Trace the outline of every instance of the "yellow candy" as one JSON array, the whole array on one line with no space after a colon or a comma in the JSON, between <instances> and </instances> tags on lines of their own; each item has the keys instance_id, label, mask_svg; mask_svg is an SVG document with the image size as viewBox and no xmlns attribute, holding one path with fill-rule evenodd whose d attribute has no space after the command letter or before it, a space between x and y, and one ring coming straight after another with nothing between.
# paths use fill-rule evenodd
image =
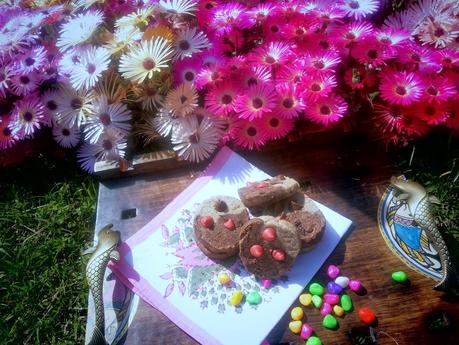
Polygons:
<instances>
[{"instance_id":1,"label":"yellow candy","mask_svg":"<svg viewBox=\"0 0 459 345\"><path fill-rule=\"evenodd\" d=\"M300 321L291 321L289 324L289 328L293 333L298 334L300 333L302 326L302 322Z\"/></svg>"},{"instance_id":2,"label":"yellow candy","mask_svg":"<svg viewBox=\"0 0 459 345\"><path fill-rule=\"evenodd\" d=\"M296 307L291 310L291 315L292 319L297 321L302 319L304 314L303 315L303 311L301 307Z\"/></svg>"},{"instance_id":3,"label":"yellow candy","mask_svg":"<svg viewBox=\"0 0 459 345\"><path fill-rule=\"evenodd\" d=\"M230 303L235 306L239 305L242 301L244 297L244 293L242 291L238 290L232 295L230 299Z\"/></svg>"},{"instance_id":4,"label":"yellow candy","mask_svg":"<svg viewBox=\"0 0 459 345\"><path fill-rule=\"evenodd\" d=\"M344 310L341 306L337 305L336 304L333 308L333 310L335 314L336 315L340 317L344 315Z\"/></svg>"},{"instance_id":5,"label":"yellow candy","mask_svg":"<svg viewBox=\"0 0 459 345\"><path fill-rule=\"evenodd\" d=\"M309 306L311 304L312 300L312 295L310 294L303 294L299 296L299 300L301 304L305 306Z\"/></svg>"},{"instance_id":6,"label":"yellow candy","mask_svg":"<svg viewBox=\"0 0 459 345\"><path fill-rule=\"evenodd\" d=\"M220 273L219 273L217 278L220 284L225 285L231 282L231 278L227 273L223 272L222 272Z\"/></svg>"}]
</instances>

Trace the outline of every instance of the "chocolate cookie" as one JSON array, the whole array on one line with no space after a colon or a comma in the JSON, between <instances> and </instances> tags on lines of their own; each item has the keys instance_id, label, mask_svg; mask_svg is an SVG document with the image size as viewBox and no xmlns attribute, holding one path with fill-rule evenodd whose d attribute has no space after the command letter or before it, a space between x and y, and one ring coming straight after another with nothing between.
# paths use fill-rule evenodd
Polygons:
<instances>
[{"instance_id":1,"label":"chocolate cookie","mask_svg":"<svg viewBox=\"0 0 459 345\"><path fill-rule=\"evenodd\" d=\"M251 209L259 209L276 202L289 197L299 190L300 187L298 182L291 178L280 175L279 174L278 176L258 182L249 183L249 185L238 190L239 197L245 206Z\"/></svg>"},{"instance_id":2,"label":"chocolate cookie","mask_svg":"<svg viewBox=\"0 0 459 345\"><path fill-rule=\"evenodd\" d=\"M282 218L293 224L297 229L299 237L301 240L302 248L306 249L317 243L321 238L325 228L326 221L324 216L313 200L306 195L302 195L302 200L300 204L298 197L295 197L296 201L290 200L289 210L282 216Z\"/></svg>"},{"instance_id":3,"label":"chocolate cookie","mask_svg":"<svg viewBox=\"0 0 459 345\"><path fill-rule=\"evenodd\" d=\"M249 219L249 215L247 210L241 202L236 198L228 196L217 196L203 201L195 216L194 223L195 239L199 248L210 258L222 260L237 254L239 246L238 247L240 229Z\"/></svg>"},{"instance_id":4,"label":"chocolate cookie","mask_svg":"<svg viewBox=\"0 0 459 345\"><path fill-rule=\"evenodd\" d=\"M300 250L301 243L296 230L292 224L286 221L267 216L252 219L243 226L240 235L239 252L241 260L248 271L263 278L276 278L287 272L294 262Z\"/></svg>"}]
</instances>

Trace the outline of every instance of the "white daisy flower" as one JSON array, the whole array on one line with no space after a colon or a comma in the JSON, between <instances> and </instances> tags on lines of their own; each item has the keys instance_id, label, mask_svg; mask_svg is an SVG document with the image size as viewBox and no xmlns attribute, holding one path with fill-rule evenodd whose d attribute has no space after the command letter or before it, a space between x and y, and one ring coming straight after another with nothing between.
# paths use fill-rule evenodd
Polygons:
<instances>
[{"instance_id":1,"label":"white daisy flower","mask_svg":"<svg viewBox=\"0 0 459 345\"><path fill-rule=\"evenodd\" d=\"M153 120L153 125L155 129L161 136L166 137L173 132L183 118L178 118L170 111L165 108L161 108L156 116Z\"/></svg>"},{"instance_id":2,"label":"white daisy flower","mask_svg":"<svg viewBox=\"0 0 459 345\"><path fill-rule=\"evenodd\" d=\"M28 50L24 53L20 55L15 57L14 69L20 73L29 73L39 69L44 65L46 57L46 53L43 47L38 46Z\"/></svg>"},{"instance_id":3,"label":"white daisy flower","mask_svg":"<svg viewBox=\"0 0 459 345\"><path fill-rule=\"evenodd\" d=\"M379 0L345 0L341 6L341 7L346 13L346 17L352 17L357 20L359 20L377 11L379 7Z\"/></svg>"},{"instance_id":4,"label":"white daisy flower","mask_svg":"<svg viewBox=\"0 0 459 345\"><path fill-rule=\"evenodd\" d=\"M36 40L37 36L30 32L30 28L22 25L19 25L20 21L18 21L18 15L8 20L0 30L0 53L12 55L16 52L21 52L23 48L28 46ZM21 20L20 16L19 20Z\"/></svg>"},{"instance_id":5,"label":"white daisy flower","mask_svg":"<svg viewBox=\"0 0 459 345\"><path fill-rule=\"evenodd\" d=\"M52 132L55 140L59 145L65 148L69 148L77 146L80 141L80 131L76 125L69 127L62 124L53 126Z\"/></svg>"},{"instance_id":6,"label":"white daisy flower","mask_svg":"<svg viewBox=\"0 0 459 345\"><path fill-rule=\"evenodd\" d=\"M14 94L19 95L17 96L22 96L30 94L36 90L40 82L39 75L35 72L30 73L24 73L18 74L12 77L11 82L11 88Z\"/></svg>"},{"instance_id":7,"label":"white daisy flower","mask_svg":"<svg viewBox=\"0 0 459 345\"><path fill-rule=\"evenodd\" d=\"M47 118L51 120L51 122L55 122L54 120L56 115L59 111L58 103L58 99L60 96L59 92L55 91L45 91L40 98L42 103L44 107L44 112L47 117Z\"/></svg>"},{"instance_id":8,"label":"white daisy flower","mask_svg":"<svg viewBox=\"0 0 459 345\"><path fill-rule=\"evenodd\" d=\"M165 107L171 111L174 115L179 116L185 116L193 111L198 105L198 95L195 87L191 84L187 83L183 83L173 90L169 91L166 97L165 103Z\"/></svg>"},{"instance_id":9,"label":"white daisy flower","mask_svg":"<svg viewBox=\"0 0 459 345\"><path fill-rule=\"evenodd\" d=\"M131 114L126 105L119 103L108 104L107 97L101 96L93 102L93 112L89 118L85 127L85 139L91 143L96 143L103 132L111 129L113 132L117 132L123 136L127 136L131 128L130 119L131 121Z\"/></svg>"},{"instance_id":10,"label":"white daisy flower","mask_svg":"<svg viewBox=\"0 0 459 345\"><path fill-rule=\"evenodd\" d=\"M414 31L413 34L418 35L420 41L424 44L431 44L438 48L443 48L454 42L459 36L459 27L449 24L448 23L449 16L445 14L438 16L434 18L430 17L426 18Z\"/></svg>"},{"instance_id":11,"label":"white daisy flower","mask_svg":"<svg viewBox=\"0 0 459 345\"><path fill-rule=\"evenodd\" d=\"M152 78L153 74L160 71L161 69L169 67L168 63L172 52L171 46L164 38L158 37L150 41L143 41L137 46L133 47L131 52L126 54L121 57L120 62L119 69L124 77L138 83L142 82L146 79Z\"/></svg>"},{"instance_id":12,"label":"white daisy flower","mask_svg":"<svg viewBox=\"0 0 459 345\"><path fill-rule=\"evenodd\" d=\"M87 143L84 143L79 150L77 154L78 161L80 165L83 170L89 173L93 173L94 171L94 167L97 160L97 157L98 149L96 145Z\"/></svg>"},{"instance_id":13,"label":"white daisy flower","mask_svg":"<svg viewBox=\"0 0 459 345\"><path fill-rule=\"evenodd\" d=\"M17 102L15 107L14 114L14 120L13 131L19 133L23 135L28 136L32 135L36 129L40 128L40 124L45 121L43 109L43 106L38 98L38 97L32 95L30 98L25 98Z\"/></svg>"},{"instance_id":14,"label":"white daisy flower","mask_svg":"<svg viewBox=\"0 0 459 345\"><path fill-rule=\"evenodd\" d=\"M193 54L198 53L209 47L209 42L206 36L203 32L196 32L196 28L187 28L178 32L176 39L173 46L174 50L174 59L183 59L187 57L191 57Z\"/></svg>"},{"instance_id":15,"label":"white daisy flower","mask_svg":"<svg viewBox=\"0 0 459 345\"><path fill-rule=\"evenodd\" d=\"M159 3L160 10L161 10L169 14L179 15L183 14L194 15L194 11L196 10L197 4L195 0L160 0Z\"/></svg>"},{"instance_id":16,"label":"white daisy flower","mask_svg":"<svg viewBox=\"0 0 459 345\"><path fill-rule=\"evenodd\" d=\"M90 47L82 53L79 63L74 67L73 72L70 76L70 81L73 87L78 90L83 89L88 89L94 86L99 79L103 71L107 69L110 62L110 54L107 49L100 47Z\"/></svg>"},{"instance_id":17,"label":"white daisy flower","mask_svg":"<svg viewBox=\"0 0 459 345\"><path fill-rule=\"evenodd\" d=\"M9 85L11 82L12 74L9 65L0 58L0 97L5 97L7 92L5 91L9 89Z\"/></svg>"},{"instance_id":18,"label":"white daisy flower","mask_svg":"<svg viewBox=\"0 0 459 345\"><path fill-rule=\"evenodd\" d=\"M163 106L164 104L164 96L161 94L157 83L151 81L149 82L145 82L138 85L139 87L133 89L134 93L136 96L136 101L141 103L142 109L149 111L152 111Z\"/></svg>"},{"instance_id":19,"label":"white daisy flower","mask_svg":"<svg viewBox=\"0 0 459 345\"><path fill-rule=\"evenodd\" d=\"M59 72L63 75L68 75L68 76L72 75L76 67L80 64L81 58L82 52L83 54L84 49L80 47L73 47L75 48L68 49L62 56L62 57L59 62Z\"/></svg>"},{"instance_id":20,"label":"white daisy flower","mask_svg":"<svg viewBox=\"0 0 459 345\"><path fill-rule=\"evenodd\" d=\"M142 32L135 27L120 27L115 30L112 38L109 40L105 46L112 54L129 49L134 44L142 38Z\"/></svg>"},{"instance_id":21,"label":"white daisy flower","mask_svg":"<svg viewBox=\"0 0 459 345\"><path fill-rule=\"evenodd\" d=\"M57 103L59 110L56 114L55 119L58 124L63 124L71 128L75 123L78 127L86 122L87 116L92 113L92 103L94 96L92 92L85 90L78 91L67 85L61 85L59 91L59 98L57 99Z\"/></svg>"},{"instance_id":22,"label":"white daisy flower","mask_svg":"<svg viewBox=\"0 0 459 345\"><path fill-rule=\"evenodd\" d=\"M98 2L100 1L98 0L74 0L73 3L76 9L82 8L87 9Z\"/></svg>"},{"instance_id":23,"label":"white daisy flower","mask_svg":"<svg viewBox=\"0 0 459 345\"><path fill-rule=\"evenodd\" d=\"M118 133L110 131L106 131L99 137L98 141L94 144L95 146L96 157L100 160L116 160L124 157L127 146L126 138L122 136Z\"/></svg>"},{"instance_id":24,"label":"white daisy flower","mask_svg":"<svg viewBox=\"0 0 459 345\"><path fill-rule=\"evenodd\" d=\"M71 48L76 45L80 44L88 40L93 34L97 28L103 21L103 16L101 11L88 11L81 13L76 16L63 25L60 31L60 36L58 39L56 44L61 51L65 51L66 49Z\"/></svg>"},{"instance_id":25,"label":"white daisy flower","mask_svg":"<svg viewBox=\"0 0 459 345\"><path fill-rule=\"evenodd\" d=\"M146 26L149 22L148 18L153 14L155 8L148 6L139 9L135 12L129 14L118 19L115 23L115 27L119 28L126 27L130 28L140 26Z\"/></svg>"},{"instance_id":26,"label":"white daisy flower","mask_svg":"<svg viewBox=\"0 0 459 345\"><path fill-rule=\"evenodd\" d=\"M173 145L173 148L181 158L193 162L199 162L209 157L219 144L221 137L221 133L214 126L210 119L206 117L200 119L195 115L191 115L183 120L175 131L173 132L171 140Z\"/></svg>"}]
</instances>

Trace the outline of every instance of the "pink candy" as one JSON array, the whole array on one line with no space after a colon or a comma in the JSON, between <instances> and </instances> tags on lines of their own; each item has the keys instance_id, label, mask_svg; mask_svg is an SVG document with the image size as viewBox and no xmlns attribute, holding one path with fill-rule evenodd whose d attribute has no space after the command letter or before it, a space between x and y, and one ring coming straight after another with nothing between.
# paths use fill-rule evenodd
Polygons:
<instances>
[{"instance_id":1,"label":"pink candy","mask_svg":"<svg viewBox=\"0 0 459 345\"><path fill-rule=\"evenodd\" d=\"M333 265L329 265L327 269L327 274L329 278L334 279L340 274L340 270L337 266Z\"/></svg>"},{"instance_id":2,"label":"pink candy","mask_svg":"<svg viewBox=\"0 0 459 345\"><path fill-rule=\"evenodd\" d=\"M340 299L340 296L336 294L325 293L323 297L325 302L331 305L335 305L339 303Z\"/></svg>"},{"instance_id":3,"label":"pink candy","mask_svg":"<svg viewBox=\"0 0 459 345\"><path fill-rule=\"evenodd\" d=\"M310 326L306 323L305 322L302 326L300 336L303 339L307 339L312 335L313 331L312 327Z\"/></svg>"},{"instance_id":4,"label":"pink candy","mask_svg":"<svg viewBox=\"0 0 459 345\"><path fill-rule=\"evenodd\" d=\"M273 282L269 279L262 279L262 285L265 289L269 289L271 287L272 283Z\"/></svg>"},{"instance_id":5,"label":"pink candy","mask_svg":"<svg viewBox=\"0 0 459 345\"><path fill-rule=\"evenodd\" d=\"M323 304L320 310L321 315L324 316L330 314L331 314L332 310L332 306L328 303L323 303Z\"/></svg>"},{"instance_id":6,"label":"pink candy","mask_svg":"<svg viewBox=\"0 0 459 345\"><path fill-rule=\"evenodd\" d=\"M351 290L355 292L358 292L362 287L362 285L360 281L358 280L350 280L349 285L348 285Z\"/></svg>"}]
</instances>

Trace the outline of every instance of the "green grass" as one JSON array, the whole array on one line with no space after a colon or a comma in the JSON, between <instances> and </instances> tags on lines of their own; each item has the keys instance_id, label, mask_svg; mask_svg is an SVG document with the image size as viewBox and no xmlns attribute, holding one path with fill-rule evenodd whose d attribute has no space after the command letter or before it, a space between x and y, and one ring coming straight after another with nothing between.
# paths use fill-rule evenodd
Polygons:
<instances>
[{"instance_id":1,"label":"green grass","mask_svg":"<svg viewBox=\"0 0 459 345\"><path fill-rule=\"evenodd\" d=\"M90 177L77 173L76 167L65 161L56 165L41 157L17 168L3 171L0 177L0 263L0 314L2 318L0 325L0 344L83 344L87 301L87 288L84 278L84 270L85 260L81 258L81 251L91 237L95 207L96 185Z\"/></svg>"}]
</instances>

